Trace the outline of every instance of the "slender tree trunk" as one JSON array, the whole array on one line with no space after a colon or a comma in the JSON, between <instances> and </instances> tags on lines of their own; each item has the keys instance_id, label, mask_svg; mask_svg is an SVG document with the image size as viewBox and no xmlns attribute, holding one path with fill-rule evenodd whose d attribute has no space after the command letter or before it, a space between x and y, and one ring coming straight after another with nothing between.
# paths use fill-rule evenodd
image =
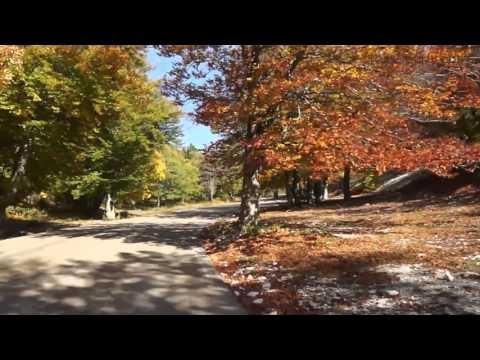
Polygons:
<instances>
[{"instance_id":1,"label":"slender tree trunk","mask_svg":"<svg viewBox=\"0 0 480 360\"><path fill-rule=\"evenodd\" d=\"M322 195L322 185L321 181L318 181L318 180L314 182L313 187L313 191L316 205L320 204L321 199Z\"/></svg>"},{"instance_id":2,"label":"slender tree trunk","mask_svg":"<svg viewBox=\"0 0 480 360\"><path fill-rule=\"evenodd\" d=\"M311 204L312 200L312 193L313 189L312 182L310 178L308 178L306 182L305 190L305 195L307 204Z\"/></svg>"},{"instance_id":3,"label":"slender tree trunk","mask_svg":"<svg viewBox=\"0 0 480 360\"><path fill-rule=\"evenodd\" d=\"M161 203L160 196L157 196L157 205L156 205L158 209L160 207Z\"/></svg>"},{"instance_id":4,"label":"slender tree trunk","mask_svg":"<svg viewBox=\"0 0 480 360\"><path fill-rule=\"evenodd\" d=\"M290 174L289 172L285 172L285 186L287 201L289 206L292 206L293 204L293 196L290 181Z\"/></svg>"},{"instance_id":5,"label":"slender tree trunk","mask_svg":"<svg viewBox=\"0 0 480 360\"><path fill-rule=\"evenodd\" d=\"M1 216L6 217L6 209L9 205L13 205L19 202L22 198L24 194L22 192L22 186L25 181L28 153L30 149L30 140L28 143L24 144L21 148L17 148L16 153L20 152L20 156L16 164L12 177L10 181L10 189L6 195L0 206Z\"/></svg>"},{"instance_id":6,"label":"slender tree trunk","mask_svg":"<svg viewBox=\"0 0 480 360\"><path fill-rule=\"evenodd\" d=\"M343 184L343 190L344 200L348 200L351 199L350 182L350 165L346 165L344 169Z\"/></svg>"},{"instance_id":7,"label":"slender tree trunk","mask_svg":"<svg viewBox=\"0 0 480 360\"><path fill-rule=\"evenodd\" d=\"M1 224L2 220L6 219L6 211L7 205L3 203L1 203L0 206L0 222Z\"/></svg>"},{"instance_id":8,"label":"slender tree trunk","mask_svg":"<svg viewBox=\"0 0 480 360\"><path fill-rule=\"evenodd\" d=\"M294 200L295 206L301 207L300 185L299 187L300 180L299 177L297 170L294 170L293 175L292 189Z\"/></svg>"},{"instance_id":9,"label":"slender tree trunk","mask_svg":"<svg viewBox=\"0 0 480 360\"><path fill-rule=\"evenodd\" d=\"M326 178L323 183L323 200L328 200L329 198L328 185L328 181Z\"/></svg>"},{"instance_id":10,"label":"slender tree trunk","mask_svg":"<svg viewBox=\"0 0 480 360\"><path fill-rule=\"evenodd\" d=\"M278 189L275 189L273 192L273 196L274 200L278 200L279 198L279 194Z\"/></svg>"},{"instance_id":11,"label":"slender tree trunk","mask_svg":"<svg viewBox=\"0 0 480 360\"><path fill-rule=\"evenodd\" d=\"M214 197L215 189L215 185L214 180L213 178L209 178L209 201L213 201Z\"/></svg>"}]
</instances>

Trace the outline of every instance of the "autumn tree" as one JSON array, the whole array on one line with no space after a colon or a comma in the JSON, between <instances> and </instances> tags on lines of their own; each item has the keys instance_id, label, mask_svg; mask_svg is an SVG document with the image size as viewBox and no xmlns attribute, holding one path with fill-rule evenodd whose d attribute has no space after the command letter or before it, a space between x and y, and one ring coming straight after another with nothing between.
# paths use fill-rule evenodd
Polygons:
<instances>
[{"instance_id":1,"label":"autumn tree","mask_svg":"<svg viewBox=\"0 0 480 360\"><path fill-rule=\"evenodd\" d=\"M263 133L278 116L278 109L288 94L289 82L295 69L304 56L303 47L248 45L238 46L159 46L160 55L179 58L164 83L165 94L174 96L179 103L189 99L197 105L193 116L197 122L208 125L215 131L237 141L241 145L243 158L242 167L243 178L242 197L239 219L243 229L256 224L258 220L260 187L258 176L263 159L257 149L261 142ZM198 81L190 81L193 77Z\"/></svg>"},{"instance_id":2,"label":"autumn tree","mask_svg":"<svg viewBox=\"0 0 480 360\"><path fill-rule=\"evenodd\" d=\"M415 130L411 120L415 116L430 117L440 116L453 119L459 107L478 105L477 86L467 75L469 49L465 47L417 46L257 46L165 46L159 48L161 54L179 59L165 82L165 91L181 102L187 99L196 102L195 119L223 135L225 139L242 146L243 185L240 221L243 228L255 223L258 215L259 173L270 169L281 170L291 174L295 199L299 197L297 188L302 176L325 181L341 172L357 171L373 167L380 173L389 168L406 170L423 166L444 172L452 164L477 156L474 147L467 147L461 140L451 137L428 139Z\"/></svg>"},{"instance_id":3,"label":"autumn tree","mask_svg":"<svg viewBox=\"0 0 480 360\"><path fill-rule=\"evenodd\" d=\"M426 138L412 123L412 117L453 119L461 107L478 105L478 80L468 79L468 49L454 47L389 46L336 46L322 48L323 55L318 59L304 59L304 67L312 74L323 74L304 88L310 89L297 97L299 110L296 118L286 118L277 122L266 135L264 145L269 168L295 172L299 169L315 178L323 178L343 172L348 177L351 168L358 171L374 167L380 174L387 169L411 170L422 166L443 173L454 164L467 160L478 159L478 149L452 136L436 139ZM297 72L297 76L301 76L301 67Z\"/></svg>"}]
</instances>

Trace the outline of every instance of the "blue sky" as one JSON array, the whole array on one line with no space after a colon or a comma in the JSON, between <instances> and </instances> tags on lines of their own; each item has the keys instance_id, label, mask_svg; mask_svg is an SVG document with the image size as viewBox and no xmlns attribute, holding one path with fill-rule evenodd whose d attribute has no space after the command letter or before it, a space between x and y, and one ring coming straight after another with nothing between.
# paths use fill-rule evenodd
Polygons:
<instances>
[{"instance_id":1,"label":"blue sky","mask_svg":"<svg viewBox=\"0 0 480 360\"><path fill-rule=\"evenodd\" d=\"M193 110L193 105L191 102L187 102L183 107L184 114L181 119L181 124L183 135L182 141L184 146L191 144L198 148L202 148L218 138L218 136L213 134L208 127L198 124L193 123L186 114L187 113ZM172 63L170 59L158 56L156 52L152 49L149 49L147 56L148 61L154 68L149 73L149 77L156 80L160 79L170 70Z\"/></svg>"}]
</instances>

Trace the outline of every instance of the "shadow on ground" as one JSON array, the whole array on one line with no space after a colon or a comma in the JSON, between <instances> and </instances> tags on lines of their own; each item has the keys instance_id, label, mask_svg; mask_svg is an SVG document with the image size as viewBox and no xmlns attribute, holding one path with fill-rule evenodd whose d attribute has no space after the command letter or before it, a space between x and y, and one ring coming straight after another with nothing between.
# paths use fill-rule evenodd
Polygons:
<instances>
[{"instance_id":1,"label":"shadow on ground","mask_svg":"<svg viewBox=\"0 0 480 360\"><path fill-rule=\"evenodd\" d=\"M52 222L30 220L10 219L2 219L0 222L0 241L11 237L15 237L33 233L39 233L44 232L50 230L58 230L66 227L65 225L50 223Z\"/></svg>"},{"instance_id":2,"label":"shadow on ground","mask_svg":"<svg viewBox=\"0 0 480 360\"><path fill-rule=\"evenodd\" d=\"M35 235L38 238L55 236L59 236L67 238L72 238L91 237L103 240L114 240L121 239L126 243L146 243L162 245L171 245L183 249L189 249L201 246L201 242L197 238L197 233L204 226L197 224L157 224L153 222L145 222L141 223L123 223L92 225L87 225L79 227L65 228L58 230L50 231Z\"/></svg>"},{"instance_id":3,"label":"shadow on ground","mask_svg":"<svg viewBox=\"0 0 480 360\"><path fill-rule=\"evenodd\" d=\"M215 275L212 268L204 265L203 259L192 256L181 256L165 254L149 251L141 251L135 254L120 252L119 260L99 263L75 260L63 265L52 268L40 261L32 261L18 265L3 259L0 263L0 313L7 314L172 314L239 314L239 309L232 300L232 296L229 291Z\"/></svg>"}]
</instances>

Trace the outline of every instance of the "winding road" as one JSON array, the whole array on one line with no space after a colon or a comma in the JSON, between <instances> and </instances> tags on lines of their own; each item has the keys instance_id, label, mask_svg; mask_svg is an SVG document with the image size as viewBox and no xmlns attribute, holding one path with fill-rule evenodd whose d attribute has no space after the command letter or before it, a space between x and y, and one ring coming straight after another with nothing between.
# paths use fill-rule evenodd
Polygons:
<instances>
[{"instance_id":1,"label":"winding road","mask_svg":"<svg viewBox=\"0 0 480 360\"><path fill-rule=\"evenodd\" d=\"M245 312L215 271L201 246L198 234L201 229L218 219L233 216L239 204L230 204L177 211L167 215L139 217L110 221L92 221L80 224L74 224L44 232L0 240L0 314L244 314Z\"/></svg>"}]
</instances>

